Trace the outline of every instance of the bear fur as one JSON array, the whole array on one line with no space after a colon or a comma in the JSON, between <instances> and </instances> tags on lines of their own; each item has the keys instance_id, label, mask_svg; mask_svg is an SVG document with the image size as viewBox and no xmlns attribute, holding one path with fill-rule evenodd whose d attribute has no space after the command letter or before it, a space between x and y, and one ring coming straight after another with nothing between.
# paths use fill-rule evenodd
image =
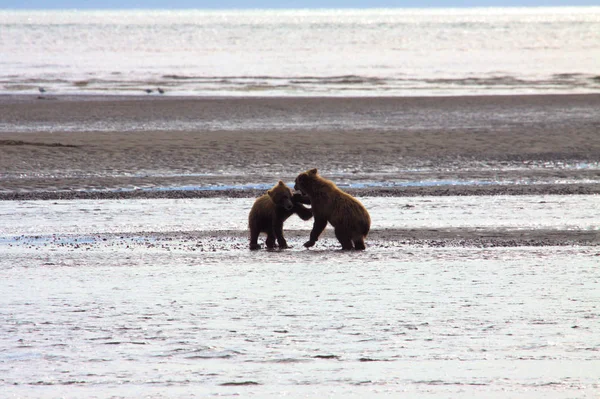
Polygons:
<instances>
[{"instance_id":1,"label":"bear fur","mask_svg":"<svg viewBox=\"0 0 600 399\"><path fill-rule=\"evenodd\" d=\"M314 218L314 222L309 241L303 245L308 248L314 245L325 228L328 222L334 227L336 236L344 250L356 249L361 250L365 249L364 241L370 229L371 220L369 214L363 205L355 198L339 189L333 182L321 177L316 168L297 175L295 182L295 189L300 191L310 199L311 207Z\"/></svg>"},{"instance_id":2,"label":"bear fur","mask_svg":"<svg viewBox=\"0 0 600 399\"><path fill-rule=\"evenodd\" d=\"M287 242L283 236L283 223L294 213L304 220L309 220L312 216L311 209L305 207L301 204L310 204L309 198L299 193L293 194L291 189L281 180L272 188L267 193L256 199L249 214L250 244L250 249L254 250L262 248L257 241L261 232L267 233L266 246L271 249L275 247L275 239L280 249L288 248Z\"/></svg>"}]
</instances>

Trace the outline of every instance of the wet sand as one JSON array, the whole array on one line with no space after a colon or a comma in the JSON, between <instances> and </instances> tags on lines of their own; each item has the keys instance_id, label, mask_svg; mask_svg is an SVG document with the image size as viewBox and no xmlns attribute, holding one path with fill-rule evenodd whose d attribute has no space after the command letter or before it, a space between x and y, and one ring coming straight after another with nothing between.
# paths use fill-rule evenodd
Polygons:
<instances>
[{"instance_id":1,"label":"wet sand","mask_svg":"<svg viewBox=\"0 0 600 399\"><path fill-rule=\"evenodd\" d=\"M600 251L599 196L600 191L599 156L600 96L534 96L432 99L292 99L0 98L0 200L1 225L0 229L0 317L7 321L0 328L0 372L8 395L23 397L81 396L174 397L240 395L250 397L397 397L402 394L423 397L592 397L598 390L599 341L596 337ZM314 166L359 197L373 216L366 251L341 251L330 226L313 249L303 248L312 225L294 217L286 222L285 235L292 249L249 251L246 218L254 197L264 190L252 185L292 179L298 171ZM366 182L411 184L388 187L360 186Z\"/></svg>"},{"instance_id":2,"label":"wet sand","mask_svg":"<svg viewBox=\"0 0 600 399\"><path fill-rule=\"evenodd\" d=\"M600 112L600 95L555 95L551 96L511 96L403 98L213 98L127 97L0 97L0 200L117 199L258 197L265 189L250 187L255 183L269 184L280 179L291 182L299 171L318 166L324 176L350 184L346 191L361 197L475 196L484 195L567 195L600 193ZM474 246L598 244L597 232L530 230L509 231L443 230L384 231L373 225L372 238L388 242L402 239L408 242ZM384 184L395 178L414 184L386 187L351 187L353 182L369 181ZM198 187L211 186L218 189L177 189L182 186ZM443 182L429 186L418 185L423 180ZM489 184L468 183L486 180ZM251 185L243 189L229 187ZM451 184L459 180L468 184Z\"/></svg>"},{"instance_id":3,"label":"wet sand","mask_svg":"<svg viewBox=\"0 0 600 399\"><path fill-rule=\"evenodd\" d=\"M255 192L238 193L234 190L220 190L218 194L178 191L153 193L152 188L210 184L242 184L294 179L296 173L317 166L325 176L342 176L350 182L366 178L386 183L391 177L415 183L422 180L453 181L461 180L514 181L540 184L468 186L400 187L359 191L364 195L466 195L548 193L571 194L600 192L600 134L600 95L551 95L545 96L433 97L429 98L242 98L48 97L40 100L36 96L0 97L0 194L2 199L45 198L114 198L114 190L144 188L151 190L117 194L128 198L190 196L255 196Z\"/></svg>"},{"instance_id":4,"label":"wet sand","mask_svg":"<svg viewBox=\"0 0 600 399\"><path fill-rule=\"evenodd\" d=\"M0 314L6 322L0 325L0 366L6 395L10 397L125 397L186 398L191 396L290 397L329 397L358 398L371 397L552 398L593 397L598 392L599 346L597 335L598 258L594 247L506 248L422 248L408 245L401 250L377 248L361 253L326 250L258 251L193 251L162 240L156 248L142 249L146 244L114 247L111 240L91 246L78 244L80 248L3 248L0 264Z\"/></svg>"},{"instance_id":5,"label":"wet sand","mask_svg":"<svg viewBox=\"0 0 600 399\"><path fill-rule=\"evenodd\" d=\"M600 232L587 230L527 229L448 228L430 229L422 228L406 229L378 229L371 231L368 237L368 249L372 251L410 251L410 248L497 248L581 246L588 247L600 246ZM248 232L239 230L152 232L120 233L103 233L90 235L58 234L49 235L19 236L12 238L10 243L5 245L10 248L35 249L43 247L45 252L57 250L83 252L91 250L97 251L108 248L115 250L125 250L130 252L156 250L167 251L179 251L187 253L225 253L234 252L248 253ZM302 244L308 239L309 231L285 229L285 236L291 247L285 250L265 250L269 252L289 252L306 251ZM340 251L339 245L331 229L327 229L320 238L316 251ZM595 255L600 256L600 251Z\"/></svg>"},{"instance_id":6,"label":"wet sand","mask_svg":"<svg viewBox=\"0 0 600 399\"><path fill-rule=\"evenodd\" d=\"M158 248L189 253L201 252L236 253L241 257L247 256L249 235L247 227L247 215L253 201L245 198L206 198L200 199L69 200L0 202L0 214L4 215L0 238L0 247L35 248L47 253L59 249L66 249L83 251L100 249L107 246L141 252ZM545 195L537 196L392 197L357 197L369 210L373 222L367 241L369 251L404 251L411 247L488 248L501 247L600 246L600 232L594 222L600 218L599 197L594 195L561 196ZM293 216L285 224L284 233L294 252L306 250L302 245L308 238L312 223ZM340 248L331 228L327 228L314 249L332 251Z\"/></svg>"}]
</instances>

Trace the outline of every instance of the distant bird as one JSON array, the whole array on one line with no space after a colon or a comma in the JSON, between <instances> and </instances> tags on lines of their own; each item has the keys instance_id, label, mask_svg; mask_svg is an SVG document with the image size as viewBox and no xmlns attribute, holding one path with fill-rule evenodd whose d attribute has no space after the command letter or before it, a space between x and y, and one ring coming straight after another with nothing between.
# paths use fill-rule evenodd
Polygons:
<instances>
[{"instance_id":1,"label":"distant bird","mask_svg":"<svg viewBox=\"0 0 600 399\"><path fill-rule=\"evenodd\" d=\"M157 90L160 94L164 94L165 92L165 90L159 87L158 89L157 87Z\"/></svg>"},{"instance_id":2,"label":"distant bird","mask_svg":"<svg viewBox=\"0 0 600 399\"><path fill-rule=\"evenodd\" d=\"M38 90L40 94L40 95L37 96L37 99L41 99L43 100L47 98L44 95L45 91L46 92L45 88L40 86L39 88L38 86Z\"/></svg>"},{"instance_id":3,"label":"distant bird","mask_svg":"<svg viewBox=\"0 0 600 399\"><path fill-rule=\"evenodd\" d=\"M154 91L151 89L145 89L145 92L148 94L150 94Z\"/></svg>"}]
</instances>

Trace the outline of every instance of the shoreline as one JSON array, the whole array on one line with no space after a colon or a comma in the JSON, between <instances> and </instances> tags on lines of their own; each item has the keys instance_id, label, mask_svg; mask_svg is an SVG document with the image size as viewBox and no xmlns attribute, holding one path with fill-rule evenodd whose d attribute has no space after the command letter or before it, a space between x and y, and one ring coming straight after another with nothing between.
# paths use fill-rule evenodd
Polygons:
<instances>
[{"instance_id":1,"label":"shoreline","mask_svg":"<svg viewBox=\"0 0 600 399\"><path fill-rule=\"evenodd\" d=\"M535 184L531 185L487 185L483 186L455 185L449 185L417 187L373 188L341 188L346 192L357 197L406 197L429 196L483 196L524 195L600 195L600 184ZM136 199L191 199L214 198L256 198L264 194L266 190L253 189L202 190L141 190L119 191L114 190L94 191L41 191L19 192L0 192L0 201L65 200L113 200Z\"/></svg>"},{"instance_id":2,"label":"shoreline","mask_svg":"<svg viewBox=\"0 0 600 399\"><path fill-rule=\"evenodd\" d=\"M0 103L11 102L50 100L48 101L61 100L77 101L86 100L140 100L144 101L183 100L205 100L209 101L220 100L264 100L268 101L273 100L279 101L288 99L293 100L363 100L367 99L394 100L417 100L440 99L482 99L494 97L507 98L564 97L595 97L600 96L599 92L552 92L550 93L523 93L511 94L507 93L473 94L466 94L452 95L448 94L432 95L339 95L322 94L292 95L252 95L242 94L238 95L228 94L221 95L215 94L201 94L179 95L175 94L151 95L139 93L133 94L73 93L44 94L36 93L0 93Z\"/></svg>"},{"instance_id":3,"label":"shoreline","mask_svg":"<svg viewBox=\"0 0 600 399\"><path fill-rule=\"evenodd\" d=\"M481 248L546 247L564 247L571 246L594 247L600 246L600 231L587 230L482 228L393 228L391 229L372 229L367 238L367 247L386 250L405 248L412 246L435 248ZM54 246L71 251L75 250L86 251L90 249L109 245L113 248L134 249L141 247L197 252L205 252L241 250L250 252L248 245L249 232L245 230L210 230L201 231L155 232L151 231L135 232L80 234L61 234L43 235L35 234L4 237L4 241L0 246L19 248L35 248L43 245L46 251ZM328 228L320 235L318 247L308 250L301 245L309 236L310 230L285 229L284 234L292 246L287 250L268 250L263 247L262 251L274 252L336 250L341 251L332 229ZM261 244L265 236L260 236Z\"/></svg>"}]
</instances>

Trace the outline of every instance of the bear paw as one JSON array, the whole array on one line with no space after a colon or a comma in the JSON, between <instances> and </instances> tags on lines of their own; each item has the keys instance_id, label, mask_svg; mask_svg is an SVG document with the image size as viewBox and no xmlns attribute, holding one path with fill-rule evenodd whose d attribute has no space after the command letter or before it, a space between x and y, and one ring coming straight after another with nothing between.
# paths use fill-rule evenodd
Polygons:
<instances>
[{"instance_id":1,"label":"bear paw","mask_svg":"<svg viewBox=\"0 0 600 399\"><path fill-rule=\"evenodd\" d=\"M316 242L311 240L307 241L308 242L304 243L304 245L306 248L309 248L315 245Z\"/></svg>"},{"instance_id":2,"label":"bear paw","mask_svg":"<svg viewBox=\"0 0 600 399\"><path fill-rule=\"evenodd\" d=\"M250 244L250 250L257 250L261 249L261 245L259 244Z\"/></svg>"},{"instance_id":3,"label":"bear paw","mask_svg":"<svg viewBox=\"0 0 600 399\"><path fill-rule=\"evenodd\" d=\"M309 205L311 204L310 198L300 192L298 192L293 194L292 199L293 203L299 203Z\"/></svg>"}]
</instances>

